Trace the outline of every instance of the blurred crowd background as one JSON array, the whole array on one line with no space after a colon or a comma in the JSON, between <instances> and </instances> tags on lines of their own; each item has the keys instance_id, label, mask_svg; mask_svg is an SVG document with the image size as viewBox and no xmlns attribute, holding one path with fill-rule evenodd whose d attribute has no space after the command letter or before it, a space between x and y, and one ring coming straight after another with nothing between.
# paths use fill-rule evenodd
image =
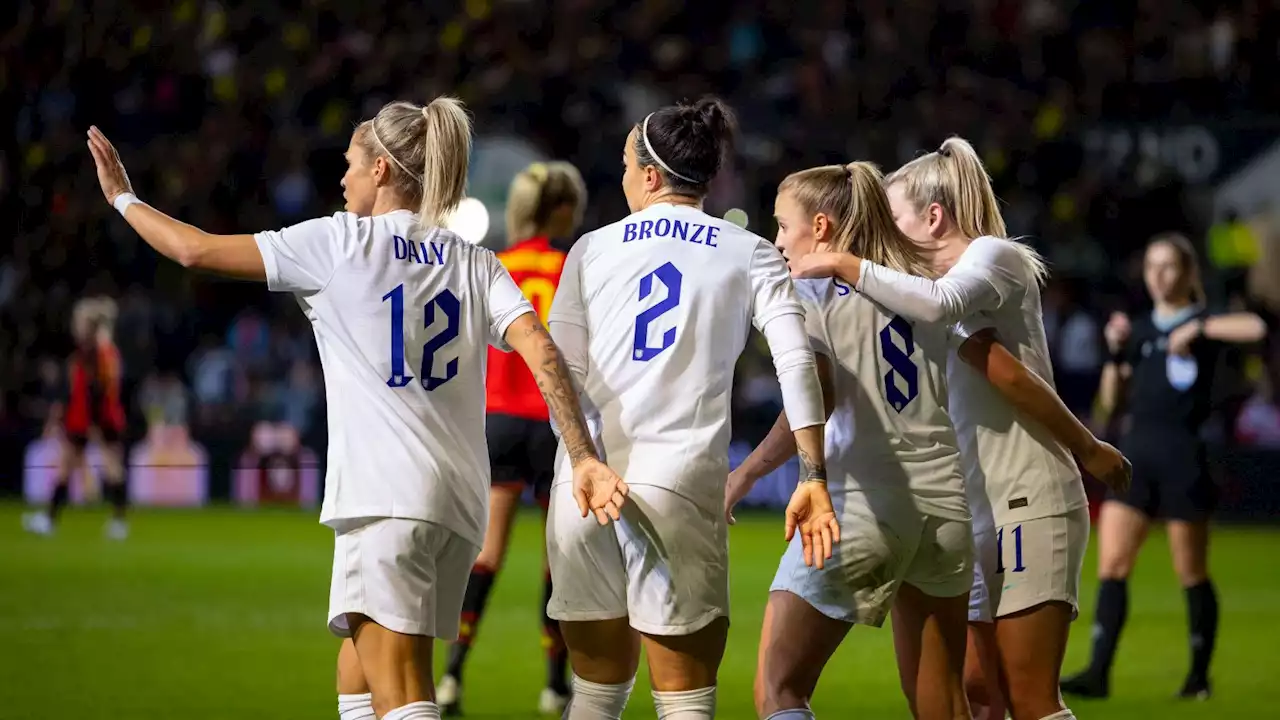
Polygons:
<instances>
[{"instance_id":1,"label":"blurred crowd background","mask_svg":"<svg viewBox=\"0 0 1280 720\"><path fill-rule=\"evenodd\" d=\"M1182 230L1202 250L1213 307L1280 311L1280 72L1280 2L1269 0L743 0L718 4L673 0L477 0L412 3L378 0L278 0L274 3L95 1L89 14L68 0L19 0L0 11L0 211L9 224L0 231L0 492L19 492L27 444L42 436L67 355L72 304L86 295L115 298L132 440L157 427L185 427L175 438L207 449L213 497L230 495L234 466L260 422L288 429L324 456L324 390L309 326L289 297L270 297L263 288L190 275L151 252L101 199L83 140L86 126L97 123L118 146L140 197L210 232L253 232L340 210L344 150L353 126L387 101L456 94L474 111L478 137L470 193L486 202L496 222L485 244L501 246L502 197L513 174L535 158L567 159L581 168L591 194L585 231L627 212L619 187L621 144L632 124L660 104L714 92L739 112L742 133L736 155L708 201L712 213L743 207L754 231L771 238L773 193L784 174L816 164L869 158L889 170L956 133L974 142L993 176L1011 230L1041 249L1054 269L1044 308L1060 391L1071 407L1087 417L1105 351L1100 332L1110 311L1146 308L1138 268L1142 245L1157 231ZM1268 344L1227 357L1215 438L1232 458L1280 446L1280 410L1271 376L1280 366ZM742 358L734 430L744 443L763 436L780 407L767 356L759 346Z\"/></svg>"}]
</instances>

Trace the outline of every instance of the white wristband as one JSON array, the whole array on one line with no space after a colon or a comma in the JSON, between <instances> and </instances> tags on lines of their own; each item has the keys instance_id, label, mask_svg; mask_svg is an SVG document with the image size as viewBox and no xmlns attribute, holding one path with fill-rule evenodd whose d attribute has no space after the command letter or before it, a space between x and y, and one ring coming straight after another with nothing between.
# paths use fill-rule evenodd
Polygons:
<instances>
[{"instance_id":1,"label":"white wristband","mask_svg":"<svg viewBox=\"0 0 1280 720\"><path fill-rule=\"evenodd\" d=\"M132 193L130 192L120 193L114 200L113 203L114 208L120 213L123 218L127 209L130 205L142 202Z\"/></svg>"}]
</instances>

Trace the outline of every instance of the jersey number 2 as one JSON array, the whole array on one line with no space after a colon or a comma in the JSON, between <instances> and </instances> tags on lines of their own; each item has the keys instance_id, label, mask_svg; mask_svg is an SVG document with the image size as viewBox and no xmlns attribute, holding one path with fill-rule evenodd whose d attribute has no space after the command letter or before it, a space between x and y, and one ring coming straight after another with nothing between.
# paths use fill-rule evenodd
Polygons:
<instances>
[{"instance_id":1,"label":"jersey number 2","mask_svg":"<svg viewBox=\"0 0 1280 720\"><path fill-rule=\"evenodd\" d=\"M664 332L660 347L652 347L648 345L649 326L661 316L679 305L681 297L682 274L671 262L667 262L641 278L639 288L638 298L641 302L652 294L655 280L665 286L667 291L666 298L636 315L633 348L633 360L645 362L653 359L674 344L677 330L674 326Z\"/></svg>"},{"instance_id":2,"label":"jersey number 2","mask_svg":"<svg viewBox=\"0 0 1280 720\"><path fill-rule=\"evenodd\" d=\"M433 375L434 357L436 352L458 337L460 321L460 302L450 290L445 289L424 305L424 329L435 323L437 307L444 317L445 326L423 345L420 373L423 387L429 391L435 390L456 376L458 371L458 358L451 359L446 364L444 377L438 378ZM382 302L391 302L391 374L387 381L388 388L400 388L407 386L414 378L406 373L404 311L404 287L402 283L382 297Z\"/></svg>"},{"instance_id":3,"label":"jersey number 2","mask_svg":"<svg viewBox=\"0 0 1280 720\"><path fill-rule=\"evenodd\" d=\"M915 349L912 325L900 316L896 316L879 332L879 345L881 356L888 364L890 368L883 377L883 385L886 399L896 411L900 412L919 395L919 369L911 358ZM901 341L901 348L895 340L895 336Z\"/></svg>"}]
</instances>

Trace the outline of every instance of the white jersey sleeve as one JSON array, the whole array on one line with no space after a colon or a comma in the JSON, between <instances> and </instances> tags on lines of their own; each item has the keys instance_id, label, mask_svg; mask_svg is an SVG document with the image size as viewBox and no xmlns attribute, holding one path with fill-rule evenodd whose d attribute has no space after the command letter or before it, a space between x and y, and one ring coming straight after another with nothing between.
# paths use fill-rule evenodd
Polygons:
<instances>
[{"instance_id":1,"label":"white jersey sleeve","mask_svg":"<svg viewBox=\"0 0 1280 720\"><path fill-rule=\"evenodd\" d=\"M587 243L585 238L574 245L566 255L558 285L548 317L548 325L553 339L561 351L573 377L580 387L586 375L588 366L589 338L588 327L582 295L580 262Z\"/></svg>"},{"instance_id":2,"label":"white jersey sleeve","mask_svg":"<svg viewBox=\"0 0 1280 720\"><path fill-rule=\"evenodd\" d=\"M800 280L795 282L796 291L804 310L805 318L805 329L814 352L829 358L833 357L832 344L825 317L825 300L832 281L825 279L821 280Z\"/></svg>"},{"instance_id":3,"label":"white jersey sleeve","mask_svg":"<svg viewBox=\"0 0 1280 720\"><path fill-rule=\"evenodd\" d=\"M512 350L505 340L505 334L510 325L517 319L525 314L534 312L533 308L496 255L491 253L483 256L489 266L489 274L490 280L488 298L491 336L488 341L490 345L505 352Z\"/></svg>"},{"instance_id":4,"label":"white jersey sleeve","mask_svg":"<svg viewBox=\"0 0 1280 720\"><path fill-rule=\"evenodd\" d=\"M775 247L760 240L752 256L750 273L753 298L753 322L768 341L789 422L793 430L825 424L826 415L813 352L806 329L805 311L798 298L784 259Z\"/></svg>"},{"instance_id":5,"label":"white jersey sleeve","mask_svg":"<svg viewBox=\"0 0 1280 720\"><path fill-rule=\"evenodd\" d=\"M916 320L933 323L953 324L977 312L993 310L1019 298L1028 284L1026 259L1009 241L982 236L972 241L954 267L945 275L935 280L910 275L864 260L860 267L858 290L895 313Z\"/></svg>"},{"instance_id":6,"label":"white jersey sleeve","mask_svg":"<svg viewBox=\"0 0 1280 720\"><path fill-rule=\"evenodd\" d=\"M263 259L269 289L274 292L291 292L303 295L318 293L328 285L355 237L352 226L356 216L346 213L338 213L329 217L312 219L280 230L258 232L254 237Z\"/></svg>"}]
</instances>

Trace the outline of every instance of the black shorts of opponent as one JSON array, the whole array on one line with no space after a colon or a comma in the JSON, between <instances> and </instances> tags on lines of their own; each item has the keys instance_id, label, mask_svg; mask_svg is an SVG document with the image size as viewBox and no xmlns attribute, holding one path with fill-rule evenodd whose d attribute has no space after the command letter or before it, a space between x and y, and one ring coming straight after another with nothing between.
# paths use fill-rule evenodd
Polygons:
<instances>
[{"instance_id":1,"label":"black shorts of opponent","mask_svg":"<svg viewBox=\"0 0 1280 720\"><path fill-rule=\"evenodd\" d=\"M554 466L558 442L548 422L528 419L509 415L488 414L486 424L486 434L492 473L492 485L499 486L532 487L539 502L545 505L554 476Z\"/></svg>"},{"instance_id":2,"label":"black shorts of opponent","mask_svg":"<svg viewBox=\"0 0 1280 720\"><path fill-rule=\"evenodd\" d=\"M97 437L101 443L109 445L121 442L122 438L122 433L112 428L103 426L97 426ZM88 432L76 432L68 430L66 433L66 437L69 443L78 451L82 451L87 447L90 436Z\"/></svg>"},{"instance_id":3,"label":"black shorts of opponent","mask_svg":"<svg viewBox=\"0 0 1280 720\"><path fill-rule=\"evenodd\" d=\"M1140 438L1128 437L1121 450L1133 464L1132 484L1127 493L1119 494L1111 493L1108 497L1135 508L1149 517L1194 522L1206 520L1216 507L1217 488L1210 474L1204 444L1197 438Z\"/></svg>"}]
</instances>

